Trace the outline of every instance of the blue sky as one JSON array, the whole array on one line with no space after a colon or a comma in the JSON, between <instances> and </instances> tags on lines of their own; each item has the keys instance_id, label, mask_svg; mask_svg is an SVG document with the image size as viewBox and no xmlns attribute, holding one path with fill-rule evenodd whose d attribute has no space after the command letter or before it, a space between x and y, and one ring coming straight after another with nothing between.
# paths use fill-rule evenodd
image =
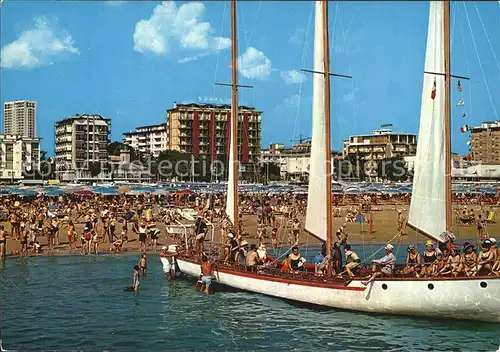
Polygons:
<instances>
[{"instance_id":1,"label":"blue sky","mask_svg":"<svg viewBox=\"0 0 500 352\"><path fill-rule=\"evenodd\" d=\"M226 103L230 101L230 88L213 86L214 81L230 82L230 5L226 2L192 3L188 2L54 1L25 2L5 0L1 6L1 41L2 48L0 101L31 99L38 101L38 133L43 139L42 147L53 153L53 127L55 121L76 113L97 113L113 119L112 140L121 140L123 133L137 126L164 122L166 109L171 108L174 102ZM330 2L331 67L333 71L354 76L354 80L332 79L332 147L340 149L342 140L353 134L367 133L385 123L393 123L395 130L416 133L418 129L429 2L374 2ZM312 67L314 8L313 2L278 2L255 1L238 3L238 49L241 56L240 83L253 85L255 89L241 89L240 103L254 106L263 111L263 147L274 141L288 144L299 135L311 136L311 111L312 77L296 70ZM461 124L476 125L483 121L500 119L500 2L452 3L452 73L472 77L470 82L462 81L463 92L452 91L453 151L467 152L467 134L460 134ZM466 105L458 108L454 102L463 98ZM464 112L468 115L464 120L460 115Z\"/></svg>"}]
</instances>

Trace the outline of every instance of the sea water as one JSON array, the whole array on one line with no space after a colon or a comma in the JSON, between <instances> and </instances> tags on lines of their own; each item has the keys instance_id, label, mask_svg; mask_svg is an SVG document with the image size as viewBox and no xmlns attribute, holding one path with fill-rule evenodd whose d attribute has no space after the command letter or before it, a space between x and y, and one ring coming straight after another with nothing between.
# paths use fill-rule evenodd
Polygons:
<instances>
[{"instance_id":1,"label":"sea water","mask_svg":"<svg viewBox=\"0 0 500 352\"><path fill-rule=\"evenodd\" d=\"M433 350L496 351L500 344L500 324L493 324L367 314L301 305L263 295L239 291L221 287L209 297L195 290L195 280L178 280L171 282L165 280L158 254L149 254L147 277L141 278L140 293L124 292L124 287L132 285L132 272L139 259L138 255L69 256L61 257L36 257L25 259L9 259L1 266L1 337L4 350L104 350L137 351L159 350L166 351L207 350L215 351L260 350L279 351L283 350L304 351L400 351Z\"/></svg>"}]
</instances>

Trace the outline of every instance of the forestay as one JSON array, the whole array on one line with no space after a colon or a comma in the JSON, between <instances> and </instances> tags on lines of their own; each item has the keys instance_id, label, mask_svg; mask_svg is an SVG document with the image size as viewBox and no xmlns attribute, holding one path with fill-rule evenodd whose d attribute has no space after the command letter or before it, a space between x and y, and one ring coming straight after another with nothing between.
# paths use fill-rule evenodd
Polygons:
<instances>
[{"instance_id":1,"label":"forestay","mask_svg":"<svg viewBox=\"0 0 500 352\"><path fill-rule=\"evenodd\" d=\"M410 226L429 237L442 242L440 234L446 231L445 162L445 150L444 146L445 136L444 124L445 108L445 77L441 75L428 74L424 74L419 133L419 138L414 169L413 189L408 222ZM445 73L444 60L444 44L443 1L431 1L425 64L425 72Z\"/></svg>"}]
</instances>

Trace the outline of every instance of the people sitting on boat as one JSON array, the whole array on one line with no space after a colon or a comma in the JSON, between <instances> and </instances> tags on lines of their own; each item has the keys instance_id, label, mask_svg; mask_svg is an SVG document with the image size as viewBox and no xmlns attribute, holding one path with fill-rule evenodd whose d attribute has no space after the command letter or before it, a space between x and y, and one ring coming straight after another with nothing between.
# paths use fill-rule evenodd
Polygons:
<instances>
[{"instance_id":1,"label":"people sitting on boat","mask_svg":"<svg viewBox=\"0 0 500 352\"><path fill-rule=\"evenodd\" d=\"M293 271L304 271L304 267L303 264L304 264L306 260L301 255L298 247L294 246L292 249L292 253L289 255L290 263L290 269Z\"/></svg>"},{"instance_id":2,"label":"people sitting on boat","mask_svg":"<svg viewBox=\"0 0 500 352\"><path fill-rule=\"evenodd\" d=\"M343 256L341 250L341 245L339 242L335 242L333 247L332 250L332 254L333 272L337 274L341 273L343 269Z\"/></svg>"},{"instance_id":3,"label":"people sitting on boat","mask_svg":"<svg viewBox=\"0 0 500 352\"><path fill-rule=\"evenodd\" d=\"M259 257L263 263L266 263L268 260L269 259L267 253L267 249L265 245L261 243L257 249L257 254L258 252Z\"/></svg>"},{"instance_id":4,"label":"people sitting on boat","mask_svg":"<svg viewBox=\"0 0 500 352\"><path fill-rule=\"evenodd\" d=\"M463 268L462 257L456 245L452 245L450 251L450 256L452 260L451 259L452 274L455 278L463 272Z\"/></svg>"},{"instance_id":5,"label":"people sitting on boat","mask_svg":"<svg viewBox=\"0 0 500 352\"><path fill-rule=\"evenodd\" d=\"M449 247L448 246L443 248L442 253L438 253L437 255L437 259L434 265L434 271L433 275L436 276L444 276L451 275L453 270L453 257L451 256L451 252Z\"/></svg>"},{"instance_id":6,"label":"people sitting on boat","mask_svg":"<svg viewBox=\"0 0 500 352\"><path fill-rule=\"evenodd\" d=\"M258 252L257 251L257 246L253 243L250 247L250 251L246 257L246 266L250 268L253 268L259 265L263 265L263 261L260 257Z\"/></svg>"},{"instance_id":7,"label":"people sitting on boat","mask_svg":"<svg viewBox=\"0 0 500 352\"><path fill-rule=\"evenodd\" d=\"M497 275L500 275L500 248L498 248L497 242L495 238L490 238L490 240L492 243L491 251L495 252L495 261L492 268L493 273Z\"/></svg>"},{"instance_id":8,"label":"people sitting on boat","mask_svg":"<svg viewBox=\"0 0 500 352\"><path fill-rule=\"evenodd\" d=\"M350 277L354 277L354 273L356 269L361 262L361 261L359 257L355 252L351 250L351 246L347 243L344 247L345 254L346 260L346 265L345 269Z\"/></svg>"},{"instance_id":9,"label":"people sitting on boat","mask_svg":"<svg viewBox=\"0 0 500 352\"><path fill-rule=\"evenodd\" d=\"M435 250L433 242L429 240L425 242L426 249L423 254L423 266L421 271L421 275L425 277L430 275L431 277L433 268L432 267L433 264L436 259L437 255L437 251Z\"/></svg>"},{"instance_id":10,"label":"people sitting on boat","mask_svg":"<svg viewBox=\"0 0 500 352\"><path fill-rule=\"evenodd\" d=\"M420 274L422 265L421 256L419 252L417 250L415 245L414 244L410 244L407 249L408 253L405 263L405 267L403 269L403 274L406 276L413 276L420 277Z\"/></svg>"},{"instance_id":11,"label":"people sitting on boat","mask_svg":"<svg viewBox=\"0 0 500 352\"><path fill-rule=\"evenodd\" d=\"M477 275L487 275L492 274L492 269L495 262L495 253L491 250L492 242L488 239L482 242L482 249L478 256L477 269Z\"/></svg>"},{"instance_id":12,"label":"people sitting on boat","mask_svg":"<svg viewBox=\"0 0 500 352\"><path fill-rule=\"evenodd\" d=\"M282 260L281 267L280 271L283 272L289 272L290 270L290 255L287 255L283 261Z\"/></svg>"},{"instance_id":13,"label":"people sitting on boat","mask_svg":"<svg viewBox=\"0 0 500 352\"><path fill-rule=\"evenodd\" d=\"M469 242L465 242L464 245L464 252L462 261L465 275L468 276L472 276L476 275L477 269L476 263L477 261L477 256L475 250L475 246Z\"/></svg>"},{"instance_id":14,"label":"people sitting on boat","mask_svg":"<svg viewBox=\"0 0 500 352\"><path fill-rule=\"evenodd\" d=\"M248 241L244 240L239 243L239 244L235 250L235 257L234 262L239 264L242 265L246 265L247 249Z\"/></svg>"},{"instance_id":15,"label":"people sitting on boat","mask_svg":"<svg viewBox=\"0 0 500 352\"><path fill-rule=\"evenodd\" d=\"M362 284L366 286L367 285L378 277L383 276L392 276L396 261L396 258L393 253L393 247L390 243L385 246L386 255L380 259L372 261L372 274L368 281L363 281Z\"/></svg>"}]
</instances>

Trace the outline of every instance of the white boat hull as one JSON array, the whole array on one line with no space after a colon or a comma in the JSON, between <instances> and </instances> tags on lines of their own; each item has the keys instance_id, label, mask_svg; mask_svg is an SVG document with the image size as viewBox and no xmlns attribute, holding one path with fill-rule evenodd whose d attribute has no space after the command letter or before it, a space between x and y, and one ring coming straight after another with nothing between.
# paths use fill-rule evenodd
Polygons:
<instances>
[{"instance_id":1,"label":"white boat hull","mask_svg":"<svg viewBox=\"0 0 500 352\"><path fill-rule=\"evenodd\" d=\"M420 280L394 279L375 281L366 287L358 280L353 280L347 286L342 284L337 286L277 277L247 272L231 272L226 269L216 269L213 274L217 282L235 288L290 300L320 305L335 308L375 313L474 320L500 323L500 278L485 278ZM185 274L197 277L201 274L199 264L182 259L177 259L179 269Z\"/></svg>"}]
</instances>

